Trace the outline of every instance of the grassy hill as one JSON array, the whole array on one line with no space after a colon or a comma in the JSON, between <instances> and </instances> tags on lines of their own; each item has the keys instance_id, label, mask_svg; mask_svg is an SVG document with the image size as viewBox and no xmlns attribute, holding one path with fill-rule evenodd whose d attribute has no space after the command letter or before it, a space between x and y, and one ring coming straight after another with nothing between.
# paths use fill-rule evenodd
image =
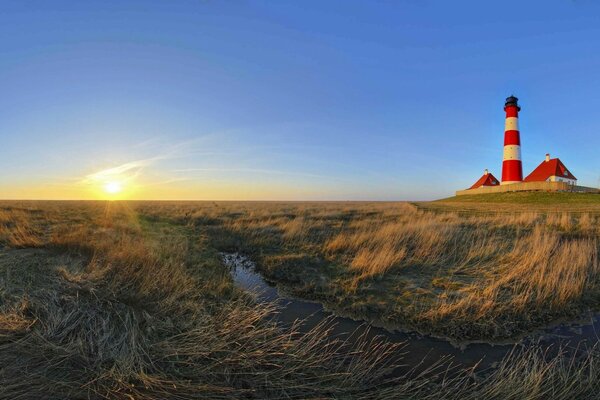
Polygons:
<instances>
[{"instance_id":1,"label":"grassy hill","mask_svg":"<svg viewBox=\"0 0 600 400\"><path fill-rule=\"evenodd\" d=\"M580 193L558 192L507 192L505 193L498 193L471 195L456 196L439 200L436 202L484 203L506 203L529 204L542 204L546 205L557 204L596 204L600 205L600 193Z\"/></svg>"},{"instance_id":2,"label":"grassy hill","mask_svg":"<svg viewBox=\"0 0 600 400\"><path fill-rule=\"evenodd\" d=\"M577 193L555 192L508 192L506 193L497 193L456 196L435 201L414 203L419 209L433 211L453 211L461 213L478 213L482 214L497 213L510 213L527 211L531 212L552 213L559 213L566 212L578 214L586 213L595 214L600 214L600 193Z\"/></svg>"}]
</instances>

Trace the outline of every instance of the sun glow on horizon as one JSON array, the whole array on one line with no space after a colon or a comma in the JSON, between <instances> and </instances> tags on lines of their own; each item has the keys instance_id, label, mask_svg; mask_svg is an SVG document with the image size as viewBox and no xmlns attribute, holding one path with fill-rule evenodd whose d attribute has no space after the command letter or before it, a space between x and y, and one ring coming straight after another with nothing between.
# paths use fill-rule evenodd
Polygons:
<instances>
[{"instance_id":1,"label":"sun glow on horizon","mask_svg":"<svg viewBox=\"0 0 600 400\"><path fill-rule=\"evenodd\" d=\"M106 183L105 183L103 187L104 191L109 194L116 194L120 193L123 189L122 183L117 181L110 181Z\"/></svg>"},{"instance_id":2,"label":"sun glow on horizon","mask_svg":"<svg viewBox=\"0 0 600 400\"><path fill-rule=\"evenodd\" d=\"M136 182L140 176L143 168L146 166L146 161L142 160L123 164L113 167L101 170L85 176L79 183L87 188L94 198L111 200L124 199L130 198L135 189L138 185Z\"/></svg>"}]
</instances>

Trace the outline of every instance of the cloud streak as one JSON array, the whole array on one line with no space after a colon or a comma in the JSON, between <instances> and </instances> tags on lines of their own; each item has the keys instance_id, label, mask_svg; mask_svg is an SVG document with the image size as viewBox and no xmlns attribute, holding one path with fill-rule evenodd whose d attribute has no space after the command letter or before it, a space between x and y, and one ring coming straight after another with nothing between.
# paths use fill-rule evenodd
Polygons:
<instances>
[{"instance_id":1,"label":"cloud streak","mask_svg":"<svg viewBox=\"0 0 600 400\"><path fill-rule=\"evenodd\" d=\"M193 145L206 138L202 137L170 145L165 153L153 157L131 161L112 167L108 168L86 175L78 181L82 184L94 184L101 183L113 180L126 181L130 181L140 176L144 170L160 161L171 159L189 157L193 152ZM138 147L145 147L151 145L158 145L160 140L157 137L140 143ZM175 180L182 180L179 178L172 178Z\"/></svg>"},{"instance_id":2,"label":"cloud streak","mask_svg":"<svg viewBox=\"0 0 600 400\"><path fill-rule=\"evenodd\" d=\"M297 176L313 178L326 179L340 179L338 178L334 178L330 176L300 172L290 171L285 171L268 169L250 168L190 168L186 169L176 169L171 172L178 173L210 172L230 172L253 173L264 174L269 175L292 176Z\"/></svg>"},{"instance_id":3,"label":"cloud streak","mask_svg":"<svg viewBox=\"0 0 600 400\"><path fill-rule=\"evenodd\" d=\"M85 176L80 182L84 184L91 184L100 182L104 182L116 179L123 180L131 180L137 177L142 173L143 169L164 158L165 157L153 157L153 158L138 160L122 164L115 167L105 169Z\"/></svg>"}]
</instances>

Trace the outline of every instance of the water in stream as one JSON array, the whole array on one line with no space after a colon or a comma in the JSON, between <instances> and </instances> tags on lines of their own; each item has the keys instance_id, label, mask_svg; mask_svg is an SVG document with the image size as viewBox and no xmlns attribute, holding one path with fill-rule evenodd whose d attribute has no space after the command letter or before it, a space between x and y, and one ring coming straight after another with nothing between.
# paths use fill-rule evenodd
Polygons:
<instances>
[{"instance_id":1,"label":"water in stream","mask_svg":"<svg viewBox=\"0 0 600 400\"><path fill-rule=\"evenodd\" d=\"M391 331L383 328L372 326L365 322L335 315L318 303L287 297L275 286L269 283L256 271L254 263L246 257L238 253L227 253L222 255L225 264L229 267L236 286L253 293L259 301L277 303L280 311L274 318L283 325L290 324L299 319L305 321L302 330L309 330L325 318L331 318L335 325L331 333L339 338L354 332L359 334L367 330L370 337L381 336L392 342L407 343L403 350L403 362L410 366L420 365L424 368L442 359L451 359L453 364L468 367L477 366L481 369L488 368L501 359L517 344L536 342L543 346L558 345L568 346L574 348L584 342L589 345L597 342L600 331L600 320L599 316L590 317L588 324L562 324L542 330L528 338L507 344L474 343L459 347L455 346L448 341L411 332Z\"/></svg>"}]
</instances>

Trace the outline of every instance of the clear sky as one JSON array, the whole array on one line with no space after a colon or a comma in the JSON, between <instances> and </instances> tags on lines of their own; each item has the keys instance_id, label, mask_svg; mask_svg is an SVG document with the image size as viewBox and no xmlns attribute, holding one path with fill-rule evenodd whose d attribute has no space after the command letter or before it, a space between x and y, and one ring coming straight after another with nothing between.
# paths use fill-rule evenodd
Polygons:
<instances>
[{"instance_id":1,"label":"clear sky","mask_svg":"<svg viewBox=\"0 0 600 400\"><path fill-rule=\"evenodd\" d=\"M37 1L7 0L0 9L0 198L54 198L242 199L429 199L443 197L472 184L486 167L500 178L504 125L503 102L508 95L516 94L522 106L520 120L524 173L528 174L548 153L561 158L583 185L600 186L600 3L582 0L507 2L467 1L200 1Z\"/></svg>"}]
</instances>

